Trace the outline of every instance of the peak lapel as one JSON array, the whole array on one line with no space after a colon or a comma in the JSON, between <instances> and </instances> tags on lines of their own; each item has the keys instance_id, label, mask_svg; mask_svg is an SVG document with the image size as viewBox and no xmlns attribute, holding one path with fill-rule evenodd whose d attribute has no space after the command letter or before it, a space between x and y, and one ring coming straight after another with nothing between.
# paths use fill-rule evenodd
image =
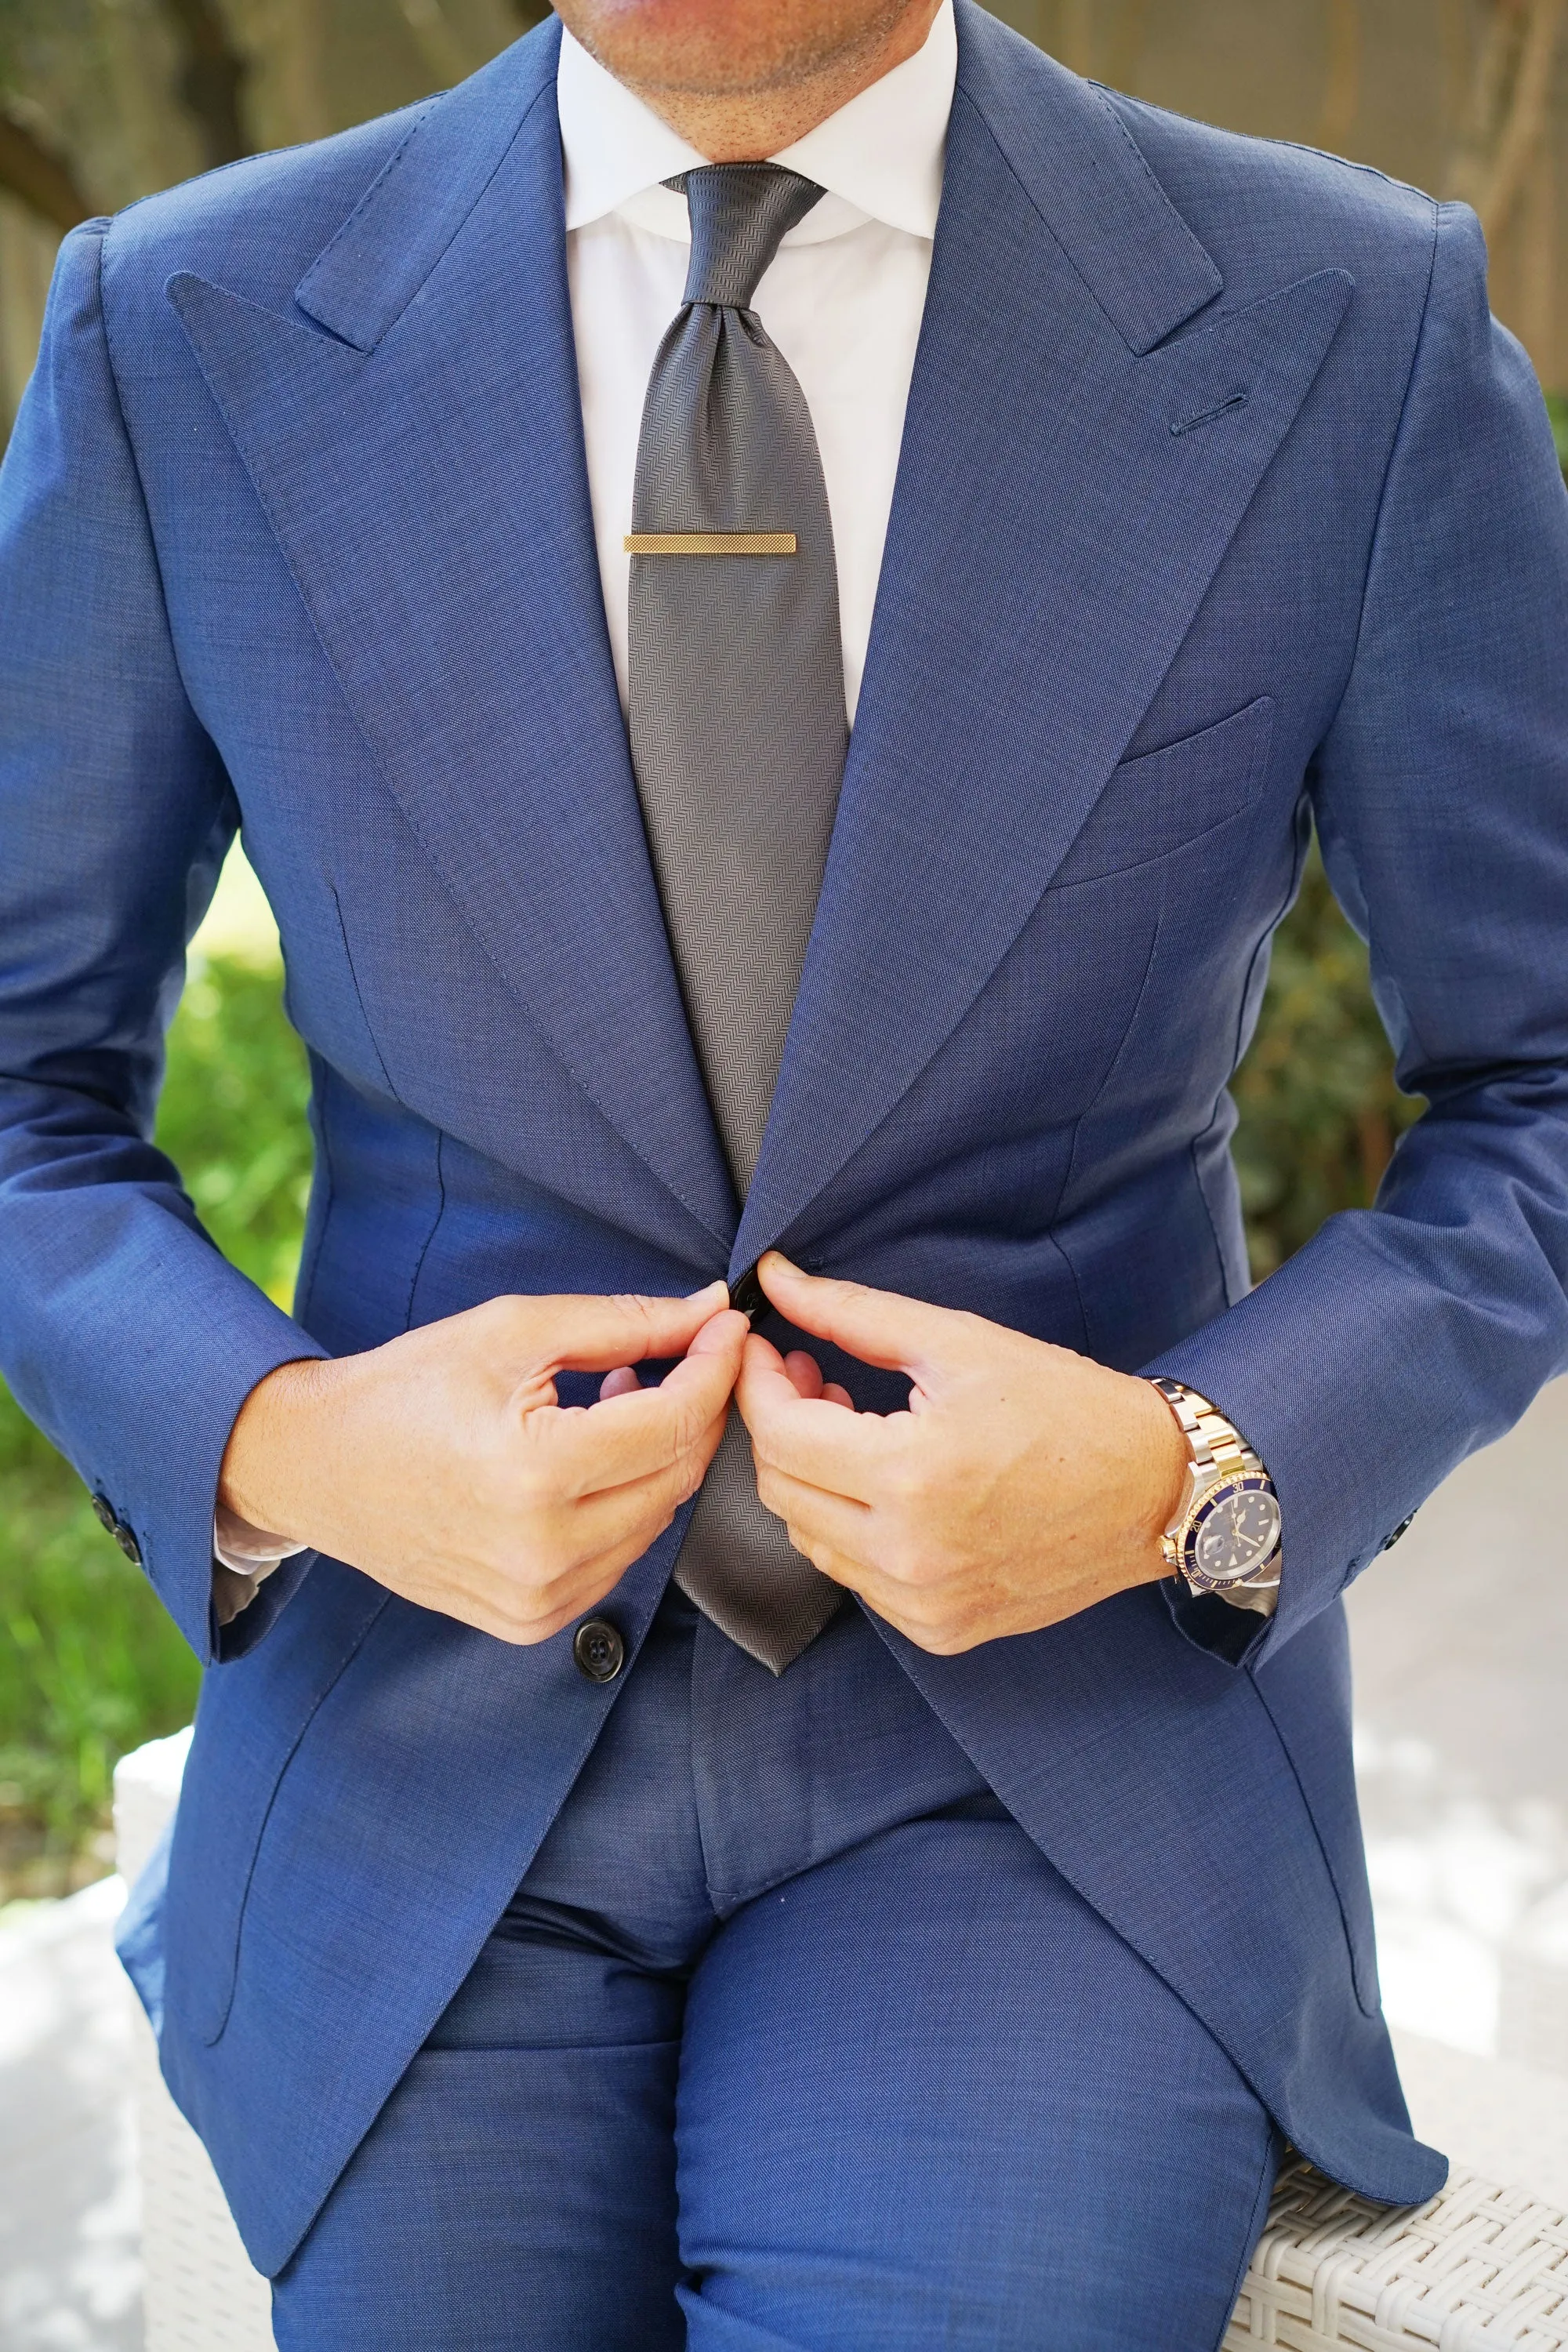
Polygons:
<instances>
[{"instance_id":1,"label":"peak lapel","mask_svg":"<svg viewBox=\"0 0 1568 2352\"><path fill-rule=\"evenodd\" d=\"M277 314L187 273L168 289L358 722L405 813L502 976L602 1113L704 1226L726 1244L734 1228L734 1202L691 1048L649 865L605 626L587 488L565 270L552 26L432 107L297 291L300 309L327 330Z\"/></svg>"},{"instance_id":2,"label":"peak lapel","mask_svg":"<svg viewBox=\"0 0 1568 2352\"><path fill-rule=\"evenodd\" d=\"M1223 291L1219 274L1099 94L961 0L959 83L949 135L945 185L867 670L821 900L764 1144L733 1257L747 1265L786 1231L887 1115L963 1017L1028 919L1159 688L1262 476L1321 367L1352 289L1343 273L1326 272L1242 310L1188 324Z\"/></svg>"}]
</instances>

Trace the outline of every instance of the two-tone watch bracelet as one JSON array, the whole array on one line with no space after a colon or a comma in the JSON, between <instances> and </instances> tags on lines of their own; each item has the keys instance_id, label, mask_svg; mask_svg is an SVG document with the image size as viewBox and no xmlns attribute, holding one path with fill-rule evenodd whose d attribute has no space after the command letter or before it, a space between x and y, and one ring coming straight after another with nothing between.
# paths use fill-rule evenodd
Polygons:
<instances>
[{"instance_id":1,"label":"two-tone watch bracelet","mask_svg":"<svg viewBox=\"0 0 1568 2352\"><path fill-rule=\"evenodd\" d=\"M1281 1557L1278 1543L1258 1575L1224 1581L1193 1579L1184 1557L1184 1543L1194 1510L1210 1492L1236 1481L1266 1482L1273 1492L1265 1465L1237 1429L1210 1402L1183 1384L1160 1376L1151 1381L1172 1411L1186 1439L1190 1458L1188 1486L1181 1507L1161 1541L1171 1572L1182 1575L1194 1591L1214 1591L1241 1607L1270 1609L1280 1584Z\"/></svg>"}]
</instances>

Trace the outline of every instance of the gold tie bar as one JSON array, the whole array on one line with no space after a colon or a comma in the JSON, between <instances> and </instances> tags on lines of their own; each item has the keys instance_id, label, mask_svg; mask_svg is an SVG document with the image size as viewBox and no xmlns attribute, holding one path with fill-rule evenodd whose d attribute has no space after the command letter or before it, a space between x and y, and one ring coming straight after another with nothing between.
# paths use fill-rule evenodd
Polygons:
<instances>
[{"instance_id":1,"label":"gold tie bar","mask_svg":"<svg viewBox=\"0 0 1568 2352\"><path fill-rule=\"evenodd\" d=\"M695 556L793 556L798 552L797 534L791 532L732 533L714 532L648 532L626 534L624 545L627 554Z\"/></svg>"}]
</instances>

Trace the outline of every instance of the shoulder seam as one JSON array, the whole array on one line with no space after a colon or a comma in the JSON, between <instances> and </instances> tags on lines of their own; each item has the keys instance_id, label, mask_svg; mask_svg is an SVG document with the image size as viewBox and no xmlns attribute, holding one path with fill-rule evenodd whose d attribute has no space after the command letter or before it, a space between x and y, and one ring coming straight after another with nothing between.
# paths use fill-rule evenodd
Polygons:
<instances>
[{"instance_id":1,"label":"shoulder seam","mask_svg":"<svg viewBox=\"0 0 1568 2352\"><path fill-rule=\"evenodd\" d=\"M1185 115L1173 109L1160 107L1131 93L1115 90L1099 83L1094 85L1111 103L1111 112L1116 112L1116 100L1148 112L1203 130L1246 145L1310 157L1412 196L1436 210L1439 202L1424 190L1372 164L1300 142L1236 131L1201 117ZM1125 124L1121 126L1130 139L1133 136Z\"/></svg>"}]
</instances>

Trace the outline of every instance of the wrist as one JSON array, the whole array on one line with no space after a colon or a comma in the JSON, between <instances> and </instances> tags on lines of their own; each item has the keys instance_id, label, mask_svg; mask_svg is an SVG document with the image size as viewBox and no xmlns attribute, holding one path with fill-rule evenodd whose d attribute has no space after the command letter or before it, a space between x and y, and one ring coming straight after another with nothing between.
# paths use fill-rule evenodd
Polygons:
<instances>
[{"instance_id":1,"label":"wrist","mask_svg":"<svg viewBox=\"0 0 1568 2352\"><path fill-rule=\"evenodd\" d=\"M310 1541L310 1472L320 1428L340 1370L336 1362L306 1358L278 1366L251 1390L234 1423L221 1464L216 1500L219 1510L250 1526L302 1546Z\"/></svg>"},{"instance_id":2,"label":"wrist","mask_svg":"<svg viewBox=\"0 0 1568 2352\"><path fill-rule=\"evenodd\" d=\"M1140 1412L1147 1429L1142 1491L1146 1502L1141 1523L1156 1559L1152 1574L1160 1579L1168 1573L1161 1549L1162 1539L1183 1507L1187 1494L1190 1453L1182 1429L1158 1391L1146 1381L1135 1378L1131 1384L1141 1392Z\"/></svg>"}]
</instances>

